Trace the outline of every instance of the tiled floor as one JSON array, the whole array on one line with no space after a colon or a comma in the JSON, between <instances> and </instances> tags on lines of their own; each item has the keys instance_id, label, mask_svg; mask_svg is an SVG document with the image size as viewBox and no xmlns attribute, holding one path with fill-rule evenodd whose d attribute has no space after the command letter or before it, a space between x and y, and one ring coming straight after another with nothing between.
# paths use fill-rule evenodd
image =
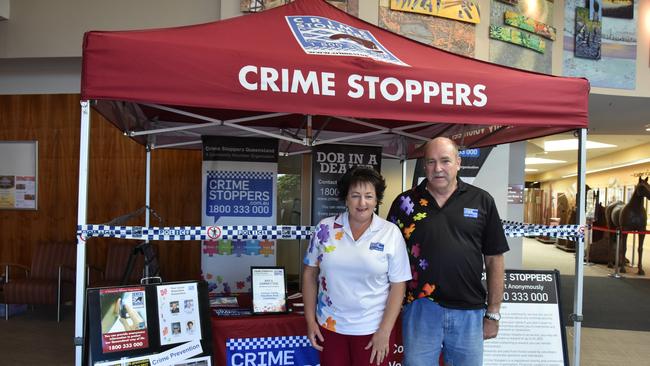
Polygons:
<instances>
[{"instance_id":1,"label":"tiled floor","mask_svg":"<svg viewBox=\"0 0 650 366\"><path fill-rule=\"evenodd\" d=\"M66 307L65 317L62 323L56 323L54 310L49 308L37 310L21 316L19 320L0 321L0 365L72 365L74 361L74 349L72 342L74 331L74 318L71 307ZM589 328L582 327L581 342L580 365L591 366L611 365L650 366L650 332L644 332ZM572 275L575 271L575 257L573 253L564 252L551 245L542 244L532 239L524 239L523 249L524 257L523 266L527 269L558 269L561 274ZM611 270L601 265L583 266L585 276L599 276L606 277ZM575 365L573 359L574 327L567 327L567 340L571 365ZM648 276L640 278L634 274L628 274L627 278L643 281L650 280ZM44 336L34 345L34 333Z\"/></svg>"},{"instance_id":2,"label":"tiled floor","mask_svg":"<svg viewBox=\"0 0 650 366\"><path fill-rule=\"evenodd\" d=\"M582 331L580 352L581 365L590 366L608 366L615 365L646 366L650 365L650 332L643 332L616 330L607 329L587 328L582 327ZM567 327L567 339L571 365L575 365L573 361L573 327Z\"/></svg>"},{"instance_id":3,"label":"tiled floor","mask_svg":"<svg viewBox=\"0 0 650 366\"><path fill-rule=\"evenodd\" d=\"M605 329L589 328L581 327L580 348L580 365L591 366L619 365L642 366L650 366L650 332L645 332ZM575 275L575 255L558 249L554 245L542 244L535 240L525 238L523 246L523 266L527 269L558 269L561 274ZM588 266L583 266L585 276L596 276L607 277L612 270L603 265L596 265ZM571 365L576 365L573 361L574 355L574 330L572 326L567 328L567 340ZM649 280L648 276L638 277L634 268L632 273L627 274L625 278L640 280ZM647 264L650 259L644 258L644 267L648 269ZM611 281L618 281L612 277Z\"/></svg>"}]
</instances>

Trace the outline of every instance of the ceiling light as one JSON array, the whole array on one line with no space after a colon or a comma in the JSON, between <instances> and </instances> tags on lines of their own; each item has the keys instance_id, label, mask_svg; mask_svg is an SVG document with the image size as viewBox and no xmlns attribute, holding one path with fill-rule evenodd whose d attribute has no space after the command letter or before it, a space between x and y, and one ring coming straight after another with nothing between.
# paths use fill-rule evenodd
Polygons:
<instances>
[{"instance_id":1,"label":"ceiling light","mask_svg":"<svg viewBox=\"0 0 650 366\"><path fill-rule=\"evenodd\" d=\"M564 140L544 141L544 151L569 151L578 149L578 139L566 139ZM615 145L609 144L592 141L587 141L586 146L587 149L603 148L607 148L618 147Z\"/></svg>"},{"instance_id":2,"label":"ceiling light","mask_svg":"<svg viewBox=\"0 0 650 366\"><path fill-rule=\"evenodd\" d=\"M539 171L539 169L531 168L525 168L525 172L535 172Z\"/></svg>"},{"instance_id":3,"label":"ceiling light","mask_svg":"<svg viewBox=\"0 0 650 366\"><path fill-rule=\"evenodd\" d=\"M547 164L551 164L566 163L566 161L562 160L549 159L533 157L526 157L525 160L525 165Z\"/></svg>"},{"instance_id":4,"label":"ceiling light","mask_svg":"<svg viewBox=\"0 0 650 366\"><path fill-rule=\"evenodd\" d=\"M642 164L650 162L650 158L645 158L643 159L642 159L617 165L608 167L591 170L586 171L585 174L589 174L616 169L634 165ZM562 176L562 178L566 178L573 177L578 175L578 173L573 173L566 175Z\"/></svg>"}]
</instances>

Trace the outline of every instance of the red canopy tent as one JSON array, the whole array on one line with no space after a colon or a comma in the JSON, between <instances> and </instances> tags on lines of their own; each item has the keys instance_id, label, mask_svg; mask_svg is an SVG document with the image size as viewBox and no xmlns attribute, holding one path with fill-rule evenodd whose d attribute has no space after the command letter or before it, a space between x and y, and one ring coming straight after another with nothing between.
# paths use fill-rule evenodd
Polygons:
<instances>
[{"instance_id":1,"label":"red canopy tent","mask_svg":"<svg viewBox=\"0 0 650 366\"><path fill-rule=\"evenodd\" d=\"M252 128L265 134L275 134L295 143L311 145L344 139L350 142L381 143L387 153L402 157L412 154L412 142L440 135L454 137L466 147L485 146L527 139L586 127L588 123L587 108L589 85L586 79L557 77L514 69L457 55L410 40L353 17L322 1L298 0L288 5L251 15L210 23L176 28L113 32L90 32L85 35L83 51L82 100L97 100L96 108L119 128L145 144L147 131L173 127L171 131L157 131L155 146L171 144L200 147L200 140L180 129L183 125L201 123L191 128L194 133L227 135L250 134ZM312 115L312 130L320 132L319 139L306 141L305 115ZM293 144L284 151L299 148Z\"/></svg>"},{"instance_id":2,"label":"red canopy tent","mask_svg":"<svg viewBox=\"0 0 650 366\"><path fill-rule=\"evenodd\" d=\"M339 142L383 145L384 155L403 159L415 156L417 146L435 136L449 136L463 147L480 147L516 141L578 129L586 136L589 83L586 79L559 77L519 70L457 55L416 42L353 17L321 0L297 0L290 4L259 13L211 23L175 28L132 31L88 32L84 37L81 95L82 101L82 122L79 194L79 225L86 224L86 204L89 127L89 103L119 129L149 148L172 147L201 148L200 135L245 136L262 135L281 139L280 152L302 152L317 144ZM85 245L80 239L78 247L77 306L83 308ZM83 320L77 311L77 337L81 337ZM82 355L77 347L77 360Z\"/></svg>"}]
</instances>

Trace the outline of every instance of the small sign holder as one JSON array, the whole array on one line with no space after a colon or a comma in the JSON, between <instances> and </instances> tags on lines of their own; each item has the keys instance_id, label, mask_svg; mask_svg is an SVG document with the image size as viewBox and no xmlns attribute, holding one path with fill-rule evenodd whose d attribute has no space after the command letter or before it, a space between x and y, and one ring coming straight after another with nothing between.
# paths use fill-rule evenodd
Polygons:
<instances>
[{"instance_id":1,"label":"small sign holder","mask_svg":"<svg viewBox=\"0 0 650 366\"><path fill-rule=\"evenodd\" d=\"M251 268L252 310L253 314L262 314L287 313L286 273L284 267L258 266L253 266Z\"/></svg>"}]
</instances>

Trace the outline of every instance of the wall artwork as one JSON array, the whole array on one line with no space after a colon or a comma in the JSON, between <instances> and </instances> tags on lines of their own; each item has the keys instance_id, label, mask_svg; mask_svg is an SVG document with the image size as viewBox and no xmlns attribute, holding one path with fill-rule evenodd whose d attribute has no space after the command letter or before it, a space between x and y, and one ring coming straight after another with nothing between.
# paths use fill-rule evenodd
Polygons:
<instances>
[{"instance_id":1,"label":"wall artwork","mask_svg":"<svg viewBox=\"0 0 650 366\"><path fill-rule=\"evenodd\" d=\"M270 9L287 4L294 0L240 0L240 12L247 13L258 12ZM358 18L359 5L358 0L329 0L328 3Z\"/></svg>"},{"instance_id":2,"label":"wall artwork","mask_svg":"<svg viewBox=\"0 0 650 366\"><path fill-rule=\"evenodd\" d=\"M517 30L512 28L490 25L489 30L489 38L495 39L507 42L528 48L541 53L544 53L546 46L545 41L538 36Z\"/></svg>"},{"instance_id":3,"label":"wall artwork","mask_svg":"<svg viewBox=\"0 0 650 366\"><path fill-rule=\"evenodd\" d=\"M475 26L471 23L462 22L440 17L434 17L422 14L402 11L394 11L390 9L390 0L380 0L379 5L379 12L378 25L383 28L419 42L461 55L470 57L474 57L475 44L476 40L475 33Z\"/></svg>"},{"instance_id":4,"label":"wall artwork","mask_svg":"<svg viewBox=\"0 0 650 366\"><path fill-rule=\"evenodd\" d=\"M629 19L634 19L634 0L602 0L602 16L607 17Z\"/></svg>"},{"instance_id":5,"label":"wall artwork","mask_svg":"<svg viewBox=\"0 0 650 366\"><path fill-rule=\"evenodd\" d=\"M585 8L575 8L575 46L574 51L575 57L587 58L596 60L601 58L601 22L590 20L589 15L589 9Z\"/></svg>"},{"instance_id":6,"label":"wall artwork","mask_svg":"<svg viewBox=\"0 0 650 366\"><path fill-rule=\"evenodd\" d=\"M533 19L517 13L510 11L506 11L504 14L504 23L512 26L529 32L534 33L551 40L556 40L556 29L553 27L543 23L537 21Z\"/></svg>"},{"instance_id":7,"label":"wall artwork","mask_svg":"<svg viewBox=\"0 0 650 366\"><path fill-rule=\"evenodd\" d=\"M490 3L490 24L506 28L515 27L521 29L520 33L532 32L530 27L525 24L528 22L535 22L540 25L553 25L554 3L547 0L527 0L509 4L499 0ZM534 52L530 49L494 38L489 40L489 62L526 70L548 74L552 73L552 47L550 46L551 38L541 38L537 35L531 34L534 38L542 40L548 45L543 52L538 51ZM517 20L513 17L506 21L505 19L508 12L522 16L525 18ZM553 31L549 29L547 33L551 34ZM508 24L509 20L513 24ZM522 25L520 27L514 24Z\"/></svg>"},{"instance_id":8,"label":"wall artwork","mask_svg":"<svg viewBox=\"0 0 650 366\"><path fill-rule=\"evenodd\" d=\"M390 0L390 9L400 11L422 14L447 18L460 21L477 24L480 22L480 13L478 5L474 0Z\"/></svg>"},{"instance_id":9,"label":"wall artwork","mask_svg":"<svg viewBox=\"0 0 650 366\"><path fill-rule=\"evenodd\" d=\"M637 27L639 23L638 19L633 20L607 17L606 12L606 2L602 0L595 1L592 6L594 12L599 4L602 12L601 25L601 44L600 59L581 58L574 55L575 46L576 18L576 8L589 5L590 0L566 0L564 12L563 69L563 75L573 77L584 77L588 79L592 87L623 89L636 89ZM632 13L638 18L638 8ZM634 1L634 7L638 7L639 1ZM595 14L592 18L596 18Z\"/></svg>"},{"instance_id":10,"label":"wall artwork","mask_svg":"<svg viewBox=\"0 0 650 366\"><path fill-rule=\"evenodd\" d=\"M601 21L602 19L602 0L586 0L586 5L589 9L589 19L593 21Z\"/></svg>"}]
</instances>

